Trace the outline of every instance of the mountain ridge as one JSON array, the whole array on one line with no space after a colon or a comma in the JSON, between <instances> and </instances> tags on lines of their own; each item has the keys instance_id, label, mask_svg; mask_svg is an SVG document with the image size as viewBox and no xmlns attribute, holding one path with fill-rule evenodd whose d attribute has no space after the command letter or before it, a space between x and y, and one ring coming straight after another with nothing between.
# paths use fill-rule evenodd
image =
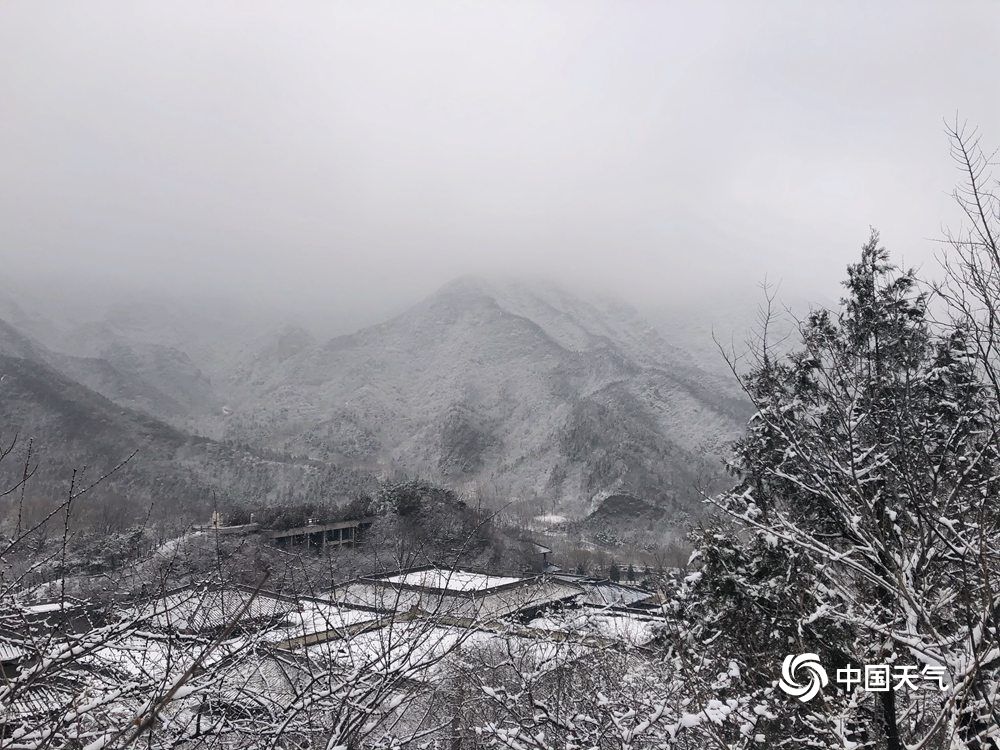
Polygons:
<instances>
[{"instance_id":1,"label":"mountain ridge","mask_svg":"<svg viewBox=\"0 0 1000 750\"><path fill-rule=\"evenodd\" d=\"M71 478L78 475L88 482L108 472L136 452L137 456L103 482L97 492L104 500L97 505L110 513L108 524L141 520L146 508L157 507L157 516L185 526L195 519L204 518L215 502L237 503L247 499L266 502L329 500L331 491L348 495L372 485L369 477L339 467L227 445L199 435L189 434L148 414L113 401L73 379L38 357L45 350L0 320L0 422L5 446L18 439L17 451L0 464L0 487L13 486L20 478L30 441L32 465L36 468L25 495L26 505L36 516L48 512L56 498L66 497ZM28 346L15 353L11 347L14 341ZM8 504L20 496L16 493L6 499ZM84 514L91 504L83 503Z\"/></svg>"},{"instance_id":2,"label":"mountain ridge","mask_svg":"<svg viewBox=\"0 0 1000 750\"><path fill-rule=\"evenodd\" d=\"M665 343L650 325L625 306L616 315L570 295L509 283L495 284L476 277L462 277L389 320L309 346L278 363L254 362L253 386L237 397L225 434L238 439L317 457L345 459L336 449L340 441L368 446L368 468L388 470L390 466L459 483L466 491L479 491L484 483L504 484L510 494L524 498L553 498L560 507L582 514L604 493L624 488L672 502L676 493L661 488L676 485L666 474L686 475L702 449L717 450L742 428L743 405L725 395L712 400L708 375L683 360L683 352ZM577 446L587 429L617 434L619 443L611 444L590 433L596 454L591 461ZM649 471L640 460L675 456L669 472ZM608 422L615 419L634 424L642 440ZM469 455L462 455L459 436L468 436ZM691 506L690 496L679 504Z\"/></svg>"},{"instance_id":3,"label":"mountain ridge","mask_svg":"<svg viewBox=\"0 0 1000 750\"><path fill-rule=\"evenodd\" d=\"M162 330L154 311L140 311L132 323L122 306L114 306L114 320L83 323L78 349L108 356L78 356L50 350L0 320L0 349L30 358L127 408L149 414L188 435L213 438L206 446L238 446L258 456L292 456L310 466L334 466L363 476L419 476L497 504L518 501L580 518L612 494L631 494L662 507L679 522L700 509L697 488L716 480L723 447L744 428L747 405L715 385L714 376L700 369L682 349L671 345L636 310L618 301L581 297L544 282L466 276L454 280L395 316L350 333L319 340L302 327L279 324L235 340L229 333L242 327L233 321L215 334L224 337L224 359L206 363L177 348L176 332L165 343L134 336ZM210 349L213 331L202 331L195 351ZM186 320L184 310L171 310L172 319Z\"/></svg>"}]
</instances>

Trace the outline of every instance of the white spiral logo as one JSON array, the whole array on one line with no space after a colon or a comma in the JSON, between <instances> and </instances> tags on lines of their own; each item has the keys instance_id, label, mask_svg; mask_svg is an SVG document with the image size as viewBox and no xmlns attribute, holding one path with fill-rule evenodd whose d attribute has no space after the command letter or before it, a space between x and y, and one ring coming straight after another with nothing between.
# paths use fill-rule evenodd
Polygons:
<instances>
[{"instance_id":1,"label":"white spiral logo","mask_svg":"<svg viewBox=\"0 0 1000 750\"><path fill-rule=\"evenodd\" d=\"M782 671L779 686L785 693L804 702L812 700L828 683L828 676L816 653L802 653L804 654L786 656L782 665ZM808 682L801 683L795 678L800 669L808 673Z\"/></svg>"}]
</instances>

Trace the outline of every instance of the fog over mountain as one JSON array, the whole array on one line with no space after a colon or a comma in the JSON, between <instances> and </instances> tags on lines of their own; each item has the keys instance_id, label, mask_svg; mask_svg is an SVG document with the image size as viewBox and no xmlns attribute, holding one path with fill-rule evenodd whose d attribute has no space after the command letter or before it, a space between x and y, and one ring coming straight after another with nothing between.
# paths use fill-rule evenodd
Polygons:
<instances>
[{"instance_id":1,"label":"fog over mountain","mask_svg":"<svg viewBox=\"0 0 1000 750\"><path fill-rule=\"evenodd\" d=\"M718 345L738 353L756 318L761 282L776 284L789 318L837 301L843 271L875 224L897 259L928 267L954 211L946 194L955 181L941 118L968 117L988 132L1000 132L1000 114L976 51L992 44L993 13L987 5L848 4L821 14L794 4L449 3L296 3L295 11L261 0L238 4L106 2L93 6L9 2L0 7L0 151L1 350L21 385L32 371L50 387L7 407L11 428L39 431L65 406L86 421L122 410L124 435L145 419L175 442L152 451L165 461L182 443L231 452L223 465L264 465L273 459L374 479L398 473L423 476L471 495L530 497L570 516L584 515L614 492L684 514L696 506L698 484L718 474L720 452L745 424L747 405ZM268 478L256 499L275 501L277 484ZM84 460L87 431L70 453ZM57 409L43 394L64 395Z\"/></svg>"},{"instance_id":2,"label":"fog over mountain","mask_svg":"<svg viewBox=\"0 0 1000 750\"><path fill-rule=\"evenodd\" d=\"M746 407L714 340L739 348L754 320L762 280L780 283L781 298L799 314L840 296L837 280L874 223L905 261L927 264L950 212L946 192L954 182L940 120L959 110L989 131L1000 131L1000 109L987 97L976 50L992 43L985 6L847 5L820 23L795 4L728 5L300 3L294 12L257 0L239 6L110 2L88 7L9 2L0 7L0 150L1 319L9 325L2 350L22 382L29 370L67 397L77 415L112 404L178 432L180 442L210 440L256 457L281 455L371 477L400 472L422 475L472 494L534 498L570 515L582 515L612 491L631 493L684 514L695 506L704 464L717 473L719 451L742 427ZM8 406L9 426L31 434L53 425L41 394ZM60 468L109 451L83 441L55 462ZM276 500L278 483L267 478L251 499ZM153 448L157 461L174 454L174 446ZM123 422L122 450L136 430Z\"/></svg>"},{"instance_id":3,"label":"fog over mountain","mask_svg":"<svg viewBox=\"0 0 1000 750\"><path fill-rule=\"evenodd\" d=\"M1000 0L803 2L798 0L3 0L0 4L0 750L439 750L746 750L750 748L1000 750L1000 467L1000 99L995 95Z\"/></svg>"},{"instance_id":4,"label":"fog over mountain","mask_svg":"<svg viewBox=\"0 0 1000 750\"><path fill-rule=\"evenodd\" d=\"M1000 115L979 50L992 48L997 24L990 3L846 3L818 12L799 3L608 3L296 2L294 10L266 0L216 4L107 1L93 5L13 0L0 6L0 152L0 256L5 276L52 298L119 297L129 292L221 297L295 314L327 336L377 322L419 301L458 274L516 272L554 277L561 285L625 297L638 306L689 303L702 311L769 278L795 297L826 297L874 223L890 246L912 263L928 263L942 224L954 220L947 194L955 180L941 118L967 117L988 133L1000 131Z\"/></svg>"},{"instance_id":5,"label":"fog over mountain","mask_svg":"<svg viewBox=\"0 0 1000 750\"><path fill-rule=\"evenodd\" d=\"M286 353L257 358L240 375L227 433L288 450L339 459L358 454L458 483L493 481L513 495L538 494L576 510L600 492L625 488L670 500L678 491L677 471L687 470L700 449L716 450L738 431L746 406L712 388L712 378L689 363L687 354L670 346L628 307L598 307L555 289L535 289L522 284L494 284L463 277L392 320L314 346L295 341Z\"/></svg>"},{"instance_id":6,"label":"fog over mountain","mask_svg":"<svg viewBox=\"0 0 1000 750\"><path fill-rule=\"evenodd\" d=\"M721 372L699 369L689 353L672 345L632 307L609 299L587 300L548 283L462 276L395 317L349 334L322 339L293 324L257 329L179 309L169 314L161 304L112 305L97 321L53 321L30 314L11 301L4 308L28 333L6 323L0 348L20 383L29 368L46 378L77 380L76 393L96 392L74 407L88 420L102 397L163 422L162 431L204 446L209 438L262 456L279 455L374 476L404 472L438 481L474 497L495 501L528 499L570 516L584 516L608 493L632 493L672 512L678 524L697 508L698 490L717 478L723 446L738 434L749 411ZM39 394L37 412L24 402L9 417L31 434L43 428L53 407ZM119 441L123 451L133 430L123 425Z\"/></svg>"}]
</instances>

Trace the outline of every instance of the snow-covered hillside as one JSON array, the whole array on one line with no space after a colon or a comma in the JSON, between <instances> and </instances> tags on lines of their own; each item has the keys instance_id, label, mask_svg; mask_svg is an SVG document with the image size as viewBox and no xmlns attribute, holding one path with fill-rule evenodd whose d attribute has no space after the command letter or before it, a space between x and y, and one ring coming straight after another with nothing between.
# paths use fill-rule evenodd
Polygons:
<instances>
[{"instance_id":1,"label":"snow-covered hillside","mask_svg":"<svg viewBox=\"0 0 1000 750\"><path fill-rule=\"evenodd\" d=\"M682 351L667 344L633 309L610 303L595 304L550 286L462 277L394 319L320 344L299 346L278 356L273 345L251 358L233 378L236 387L226 428L227 437L324 459L355 462L369 469L410 471L466 489L514 498L543 498L574 515L585 513L594 501L612 491L627 490L660 503L686 505L692 498L701 458L714 453L742 427L743 405L713 388L713 378L697 368Z\"/></svg>"}]
</instances>

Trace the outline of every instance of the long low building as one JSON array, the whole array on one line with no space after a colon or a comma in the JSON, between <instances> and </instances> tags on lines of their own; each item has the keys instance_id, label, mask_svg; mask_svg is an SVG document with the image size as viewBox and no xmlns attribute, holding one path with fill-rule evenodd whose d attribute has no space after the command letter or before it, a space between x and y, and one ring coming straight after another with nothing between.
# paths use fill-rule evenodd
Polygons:
<instances>
[{"instance_id":1,"label":"long low building","mask_svg":"<svg viewBox=\"0 0 1000 750\"><path fill-rule=\"evenodd\" d=\"M326 594L329 599L347 606L387 613L418 611L425 614L487 621L514 616L528 620L550 607L571 602L585 593L580 586L544 576L525 576L503 575L429 565L381 575L359 578L334 588Z\"/></svg>"},{"instance_id":2,"label":"long low building","mask_svg":"<svg viewBox=\"0 0 1000 750\"><path fill-rule=\"evenodd\" d=\"M320 549L330 546L353 546L359 542L364 531L368 529L373 523L373 519L356 519L324 523L314 523L285 530L272 530L263 532L273 543L280 547L305 546L314 549Z\"/></svg>"},{"instance_id":3,"label":"long low building","mask_svg":"<svg viewBox=\"0 0 1000 750\"><path fill-rule=\"evenodd\" d=\"M236 585L194 584L113 607L106 624L75 634L50 620L47 634L24 630L17 638L0 635L0 664L4 678L0 687L0 731L47 731L57 723L69 737L80 730L76 719L83 704L93 716L85 738L93 743L115 727L130 726L146 712L149 697L182 686L157 712L158 730L187 733L209 725L224 733L228 747L240 747L248 732L275 725L296 727L289 738L304 740L318 729L326 732L346 705L367 723L396 727L402 722L419 724L434 711L451 716L467 681L483 678L487 687L505 680L556 680L560 671L577 663L621 673L621 666L645 659L660 627L655 611L620 606L626 597L611 597L618 605L594 605L607 597L598 582L457 569L431 565L358 578L336 587L320 597L290 596ZM50 603L26 608L12 603L25 617L62 611Z\"/></svg>"}]
</instances>

